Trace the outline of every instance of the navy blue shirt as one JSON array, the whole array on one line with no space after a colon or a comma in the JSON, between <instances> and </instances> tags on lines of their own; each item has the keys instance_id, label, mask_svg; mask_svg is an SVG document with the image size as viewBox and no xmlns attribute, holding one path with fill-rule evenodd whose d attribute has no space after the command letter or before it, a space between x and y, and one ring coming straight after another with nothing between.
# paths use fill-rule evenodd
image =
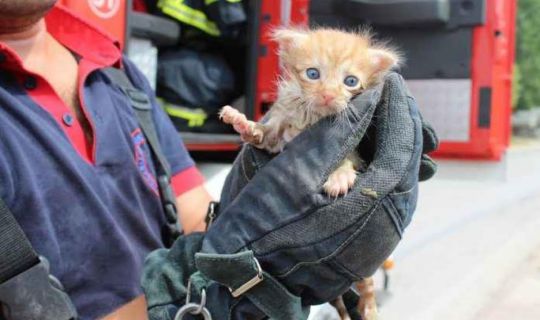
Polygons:
<instances>
[{"instance_id":1,"label":"navy blue shirt","mask_svg":"<svg viewBox=\"0 0 540 320\"><path fill-rule=\"evenodd\" d=\"M163 246L160 231L165 222L158 194L153 165L147 144L129 102L119 88L108 79L100 69L122 64L135 86L151 95L151 90L142 74L128 61L122 62L121 52L109 37L96 30L58 5L46 17L48 31L79 58L79 92L82 109L92 128L93 140L86 139L78 121L44 78L25 70L19 57L5 45L0 42L0 194L17 219L37 252L50 260L52 273L62 282L75 304L82 319L94 319L108 314L143 293L139 283L144 259L150 251ZM201 184L202 180L171 122L154 100L153 114L160 142L172 169L175 191L179 194Z\"/></svg>"}]
</instances>

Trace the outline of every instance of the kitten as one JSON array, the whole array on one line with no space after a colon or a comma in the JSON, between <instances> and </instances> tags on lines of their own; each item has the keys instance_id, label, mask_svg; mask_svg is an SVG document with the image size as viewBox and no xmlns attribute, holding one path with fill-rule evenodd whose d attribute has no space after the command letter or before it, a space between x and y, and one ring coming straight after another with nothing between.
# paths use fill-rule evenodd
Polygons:
<instances>
[{"instance_id":1,"label":"kitten","mask_svg":"<svg viewBox=\"0 0 540 320\"><path fill-rule=\"evenodd\" d=\"M379 84L386 73L400 62L399 53L385 46L374 42L369 32L364 31L356 33L324 28L310 30L289 28L283 28L273 31L273 39L279 43L279 55L282 66L282 74L278 83L277 99L266 116L265 124L249 121L243 114L228 106L221 109L220 116L224 122L232 125L244 141L272 153L282 152L284 146L302 131L324 117L342 112L349 106L351 99L365 90ZM333 198L347 193L354 184L357 173L363 163L358 154L354 152L349 155L329 177L323 186L326 193ZM357 286L372 289L372 281L368 279L366 283ZM377 316L375 311L375 316L368 316L363 320L370 320ZM368 301L367 305L373 307L374 297L372 302Z\"/></svg>"},{"instance_id":2,"label":"kitten","mask_svg":"<svg viewBox=\"0 0 540 320\"><path fill-rule=\"evenodd\" d=\"M395 51L373 42L368 32L352 33L331 29L320 28L311 31L298 29L277 29L272 36L280 45L279 55L282 63L283 73L279 82L277 100L268 113L264 124L248 121L243 114L228 106L223 108L220 115L224 122L232 124L244 141L273 153L277 153L300 132L324 117L339 113L347 108L352 98L379 83L388 71L399 63L399 56ZM362 159L355 153L348 156L343 162L330 176L323 189L331 196L335 197L345 194L353 184L356 178L356 172L360 167Z\"/></svg>"}]
</instances>

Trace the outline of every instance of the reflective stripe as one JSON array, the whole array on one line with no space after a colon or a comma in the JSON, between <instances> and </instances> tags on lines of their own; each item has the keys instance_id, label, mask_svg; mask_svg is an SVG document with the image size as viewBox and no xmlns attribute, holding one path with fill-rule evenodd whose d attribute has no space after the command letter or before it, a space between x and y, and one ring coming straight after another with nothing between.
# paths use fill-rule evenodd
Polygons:
<instances>
[{"instance_id":1,"label":"reflective stripe","mask_svg":"<svg viewBox=\"0 0 540 320\"><path fill-rule=\"evenodd\" d=\"M280 11L281 19L281 24L285 26L289 25L291 21L291 16L292 4L291 0L281 0L281 13Z\"/></svg>"},{"instance_id":2,"label":"reflective stripe","mask_svg":"<svg viewBox=\"0 0 540 320\"><path fill-rule=\"evenodd\" d=\"M207 118L207 114L201 109L194 109L186 108L175 106L171 104L161 102L164 109L169 116L179 118L188 121L188 127L199 127L203 125Z\"/></svg>"},{"instance_id":3,"label":"reflective stripe","mask_svg":"<svg viewBox=\"0 0 540 320\"><path fill-rule=\"evenodd\" d=\"M161 0L158 2L158 6L162 11L162 12L182 22L195 27L213 36L219 36L220 32L215 23L209 20L204 12L195 9L190 7L184 3L184 0Z\"/></svg>"}]
</instances>

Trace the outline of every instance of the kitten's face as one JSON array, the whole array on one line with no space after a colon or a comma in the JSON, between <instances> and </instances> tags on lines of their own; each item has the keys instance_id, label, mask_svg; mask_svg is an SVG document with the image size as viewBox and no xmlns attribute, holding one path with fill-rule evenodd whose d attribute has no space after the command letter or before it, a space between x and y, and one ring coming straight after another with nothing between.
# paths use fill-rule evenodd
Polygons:
<instances>
[{"instance_id":1,"label":"kitten's face","mask_svg":"<svg viewBox=\"0 0 540 320\"><path fill-rule=\"evenodd\" d=\"M396 54L387 49L371 47L369 35L349 33L330 29L320 29L312 31L302 31L291 29L282 29L275 32L274 36L280 44L280 55L285 73L285 78L289 81L294 81L296 86L300 89L299 96L305 104L309 106L311 110L322 115L326 115L339 112L346 108L351 98L374 85L381 75L398 62Z\"/></svg>"}]
</instances>

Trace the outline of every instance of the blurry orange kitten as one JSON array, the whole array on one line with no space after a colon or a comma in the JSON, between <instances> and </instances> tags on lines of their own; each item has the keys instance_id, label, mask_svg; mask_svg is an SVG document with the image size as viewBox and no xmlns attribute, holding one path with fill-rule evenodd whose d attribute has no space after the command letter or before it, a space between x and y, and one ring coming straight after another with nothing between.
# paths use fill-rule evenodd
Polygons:
<instances>
[{"instance_id":1,"label":"blurry orange kitten","mask_svg":"<svg viewBox=\"0 0 540 320\"><path fill-rule=\"evenodd\" d=\"M278 84L277 100L268 113L264 124L248 121L245 116L229 106L224 107L220 114L224 122L232 124L244 141L272 153L277 153L283 150L284 145L305 129L325 116L336 114L347 108L352 98L367 89L377 85L391 68L399 64L400 60L398 53L383 45L374 43L370 34L366 31L356 33L324 28L310 30L289 28L275 30L272 37L280 44L279 54L283 71ZM357 171L363 162L356 152L349 155L329 177L324 185L325 193L334 197L347 193L354 183Z\"/></svg>"}]
</instances>

